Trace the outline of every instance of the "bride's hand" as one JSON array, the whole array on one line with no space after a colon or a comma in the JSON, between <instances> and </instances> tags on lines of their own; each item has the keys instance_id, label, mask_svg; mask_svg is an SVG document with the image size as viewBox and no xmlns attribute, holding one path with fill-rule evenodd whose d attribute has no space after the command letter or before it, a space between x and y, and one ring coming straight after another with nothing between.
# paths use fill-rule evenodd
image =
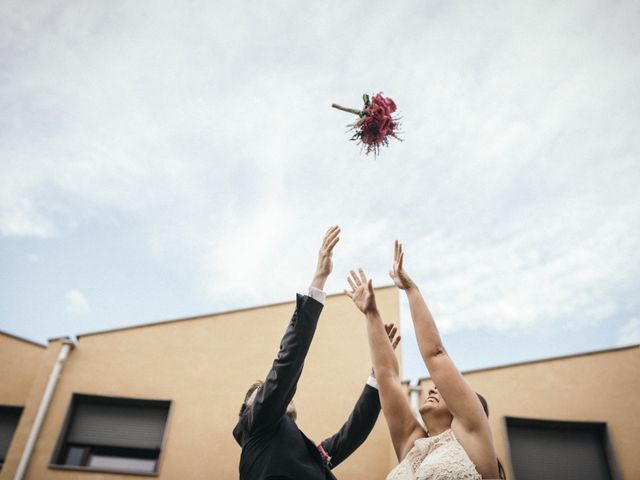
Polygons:
<instances>
[{"instance_id":1,"label":"bride's hand","mask_svg":"<svg viewBox=\"0 0 640 480\"><path fill-rule=\"evenodd\" d=\"M403 267L404 254L402 244L396 240L394 246L394 257L393 268L389 271L389 275L397 287L404 290L415 287L415 284L405 271Z\"/></svg>"}]
</instances>

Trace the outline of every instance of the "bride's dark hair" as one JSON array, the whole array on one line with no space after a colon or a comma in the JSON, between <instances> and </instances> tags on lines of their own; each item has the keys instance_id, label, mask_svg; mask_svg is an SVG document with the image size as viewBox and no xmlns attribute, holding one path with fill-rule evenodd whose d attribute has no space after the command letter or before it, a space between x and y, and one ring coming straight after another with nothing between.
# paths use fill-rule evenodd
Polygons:
<instances>
[{"instance_id":1,"label":"bride's dark hair","mask_svg":"<svg viewBox=\"0 0 640 480\"><path fill-rule=\"evenodd\" d=\"M484 397L478 393L476 392L477 395L481 403L487 418L489 417L489 410L488 403ZM503 466L500 461L498 457L497 460L499 474L499 478L501 479L505 479L506 480L506 473Z\"/></svg>"}]
</instances>

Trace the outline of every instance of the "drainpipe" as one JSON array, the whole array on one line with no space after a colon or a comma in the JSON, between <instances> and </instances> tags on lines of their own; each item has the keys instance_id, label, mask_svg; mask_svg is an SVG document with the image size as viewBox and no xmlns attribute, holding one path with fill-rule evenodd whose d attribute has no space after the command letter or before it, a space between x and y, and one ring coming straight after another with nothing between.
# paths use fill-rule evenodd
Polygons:
<instances>
[{"instance_id":1,"label":"drainpipe","mask_svg":"<svg viewBox=\"0 0 640 480\"><path fill-rule=\"evenodd\" d=\"M71 350L77 345L76 341L70 338L66 338L62 340L62 345L55 364L51 372L47 386L42 399L18 467L15 475L14 480L22 480L27 468L37 439L39 434L58 380L65 362Z\"/></svg>"}]
</instances>

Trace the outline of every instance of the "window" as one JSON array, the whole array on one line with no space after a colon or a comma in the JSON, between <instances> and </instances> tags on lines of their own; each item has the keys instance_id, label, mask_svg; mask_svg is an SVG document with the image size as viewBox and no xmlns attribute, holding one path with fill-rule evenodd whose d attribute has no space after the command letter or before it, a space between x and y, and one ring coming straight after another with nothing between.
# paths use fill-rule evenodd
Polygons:
<instances>
[{"instance_id":1,"label":"window","mask_svg":"<svg viewBox=\"0 0 640 480\"><path fill-rule=\"evenodd\" d=\"M608 439L606 423L596 422L572 422L540 420L506 417L506 423L511 463L514 475L519 480L553 478L589 480L614 480L619 478L613 452Z\"/></svg>"},{"instance_id":2,"label":"window","mask_svg":"<svg viewBox=\"0 0 640 480\"><path fill-rule=\"evenodd\" d=\"M90 396L75 394L72 399L66 422L52 460L52 467L60 467L87 470L144 474L156 474L163 442L170 405L170 401L159 401Z\"/></svg>"},{"instance_id":3,"label":"window","mask_svg":"<svg viewBox=\"0 0 640 480\"><path fill-rule=\"evenodd\" d=\"M4 406L0 406L0 469L4 462L12 439L16 429L23 409L20 407Z\"/></svg>"}]
</instances>

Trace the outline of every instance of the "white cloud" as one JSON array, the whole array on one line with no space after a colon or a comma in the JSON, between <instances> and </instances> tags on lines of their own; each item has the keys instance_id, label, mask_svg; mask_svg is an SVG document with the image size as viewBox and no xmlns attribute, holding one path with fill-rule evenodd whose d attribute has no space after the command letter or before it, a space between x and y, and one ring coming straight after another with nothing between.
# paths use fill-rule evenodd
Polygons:
<instances>
[{"instance_id":1,"label":"white cloud","mask_svg":"<svg viewBox=\"0 0 640 480\"><path fill-rule=\"evenodd\" d=\"M503 329L515 327L565 329L594 324L603 319L610 318L635 301L625 298L620 286L633 284L640 274L638 263L630 262L639 246L635 232L638 227L628 220L633 217L633 207L621 208L616 212L599 212L597 205L585 204L572 210L573 217L560 218L550 209L544 209L528 221L506 220L490 232L484 232L487 237L479 241L474 235L482 235L483 231L472 228L456 236L432 234L407 246L407 268L414 270L416 278L427 284L431 300L443 328L448 329L490 327ZM585 212L596 212L592 217Z\"/></svg>"},{"instance_id":2,"label":"white cloud","mask_svg":"<svg viewBox=\"0 0 640 480\"><path fill-rule=\"evenodd\" d=\"M636 318L633 318L620 328L618 335L617 345L622 346L640 343L640 319Z\"/></svg>"},{"instance_id":3,"label":"white cloud","mask_svg":"<svg viewBox=\"0 0 640 480\"><path fill-rule=\"evenodd\" d=\"M66 307L66 312L71 315L76 316L84 315L90 312L91 310L89 303L83 294L78 290L69 290L65 295Z\"/></svg>"},{"instance_id":4,"label":"white cloud","mask_svg":"<svg viewBox=\"0 0 640 480\"><path fill-rule=\"evenodd\" d=\"M598 322L626 309L640 308L634 296L621 294L640 279L639 138L636 134L640 76L633 2L564 3L541 9L537 3L469 6L465 3L396 5L392 11L342 2L300 10L294 2L248 8L240 2L204 2L188 10L165 2L99 7L79 4L65 8L43 2L0 7L0 47L6 57L0 99L0 233L5 236L47 237L66 234L87 219L127 218L143 230L151 255L193 282L221 307L283 299L310 276L321 236L328 224L341 223L344 233L335 258L335 277L328 288L339 291L347 269L363 265L379 284L386 283L391 241L397 236L406 243L410 271L425 286L443 328L573 328ZM405 143L394 142L378 159L362 157L343 129L352 118L328 107L333 101L357 107L361 93L381 90L397 101L403 118Z\"/></svg>"},{"instance_id":5,"label":"white cloud","mask_svg":"<svg viewBox=\"0 0 640 480\"><path fill-rule=\"evenodd\" d=\"M55 227L54 222L47 218L47 214L32 205L29 199L25 198L17 199L12 196L2 195L5 201L1 203L6 207L0 209L0 231L2 235L11 236L27 236L41 238L46 238L52 236L55 231Z\"/></svg>"}]
</instances>

